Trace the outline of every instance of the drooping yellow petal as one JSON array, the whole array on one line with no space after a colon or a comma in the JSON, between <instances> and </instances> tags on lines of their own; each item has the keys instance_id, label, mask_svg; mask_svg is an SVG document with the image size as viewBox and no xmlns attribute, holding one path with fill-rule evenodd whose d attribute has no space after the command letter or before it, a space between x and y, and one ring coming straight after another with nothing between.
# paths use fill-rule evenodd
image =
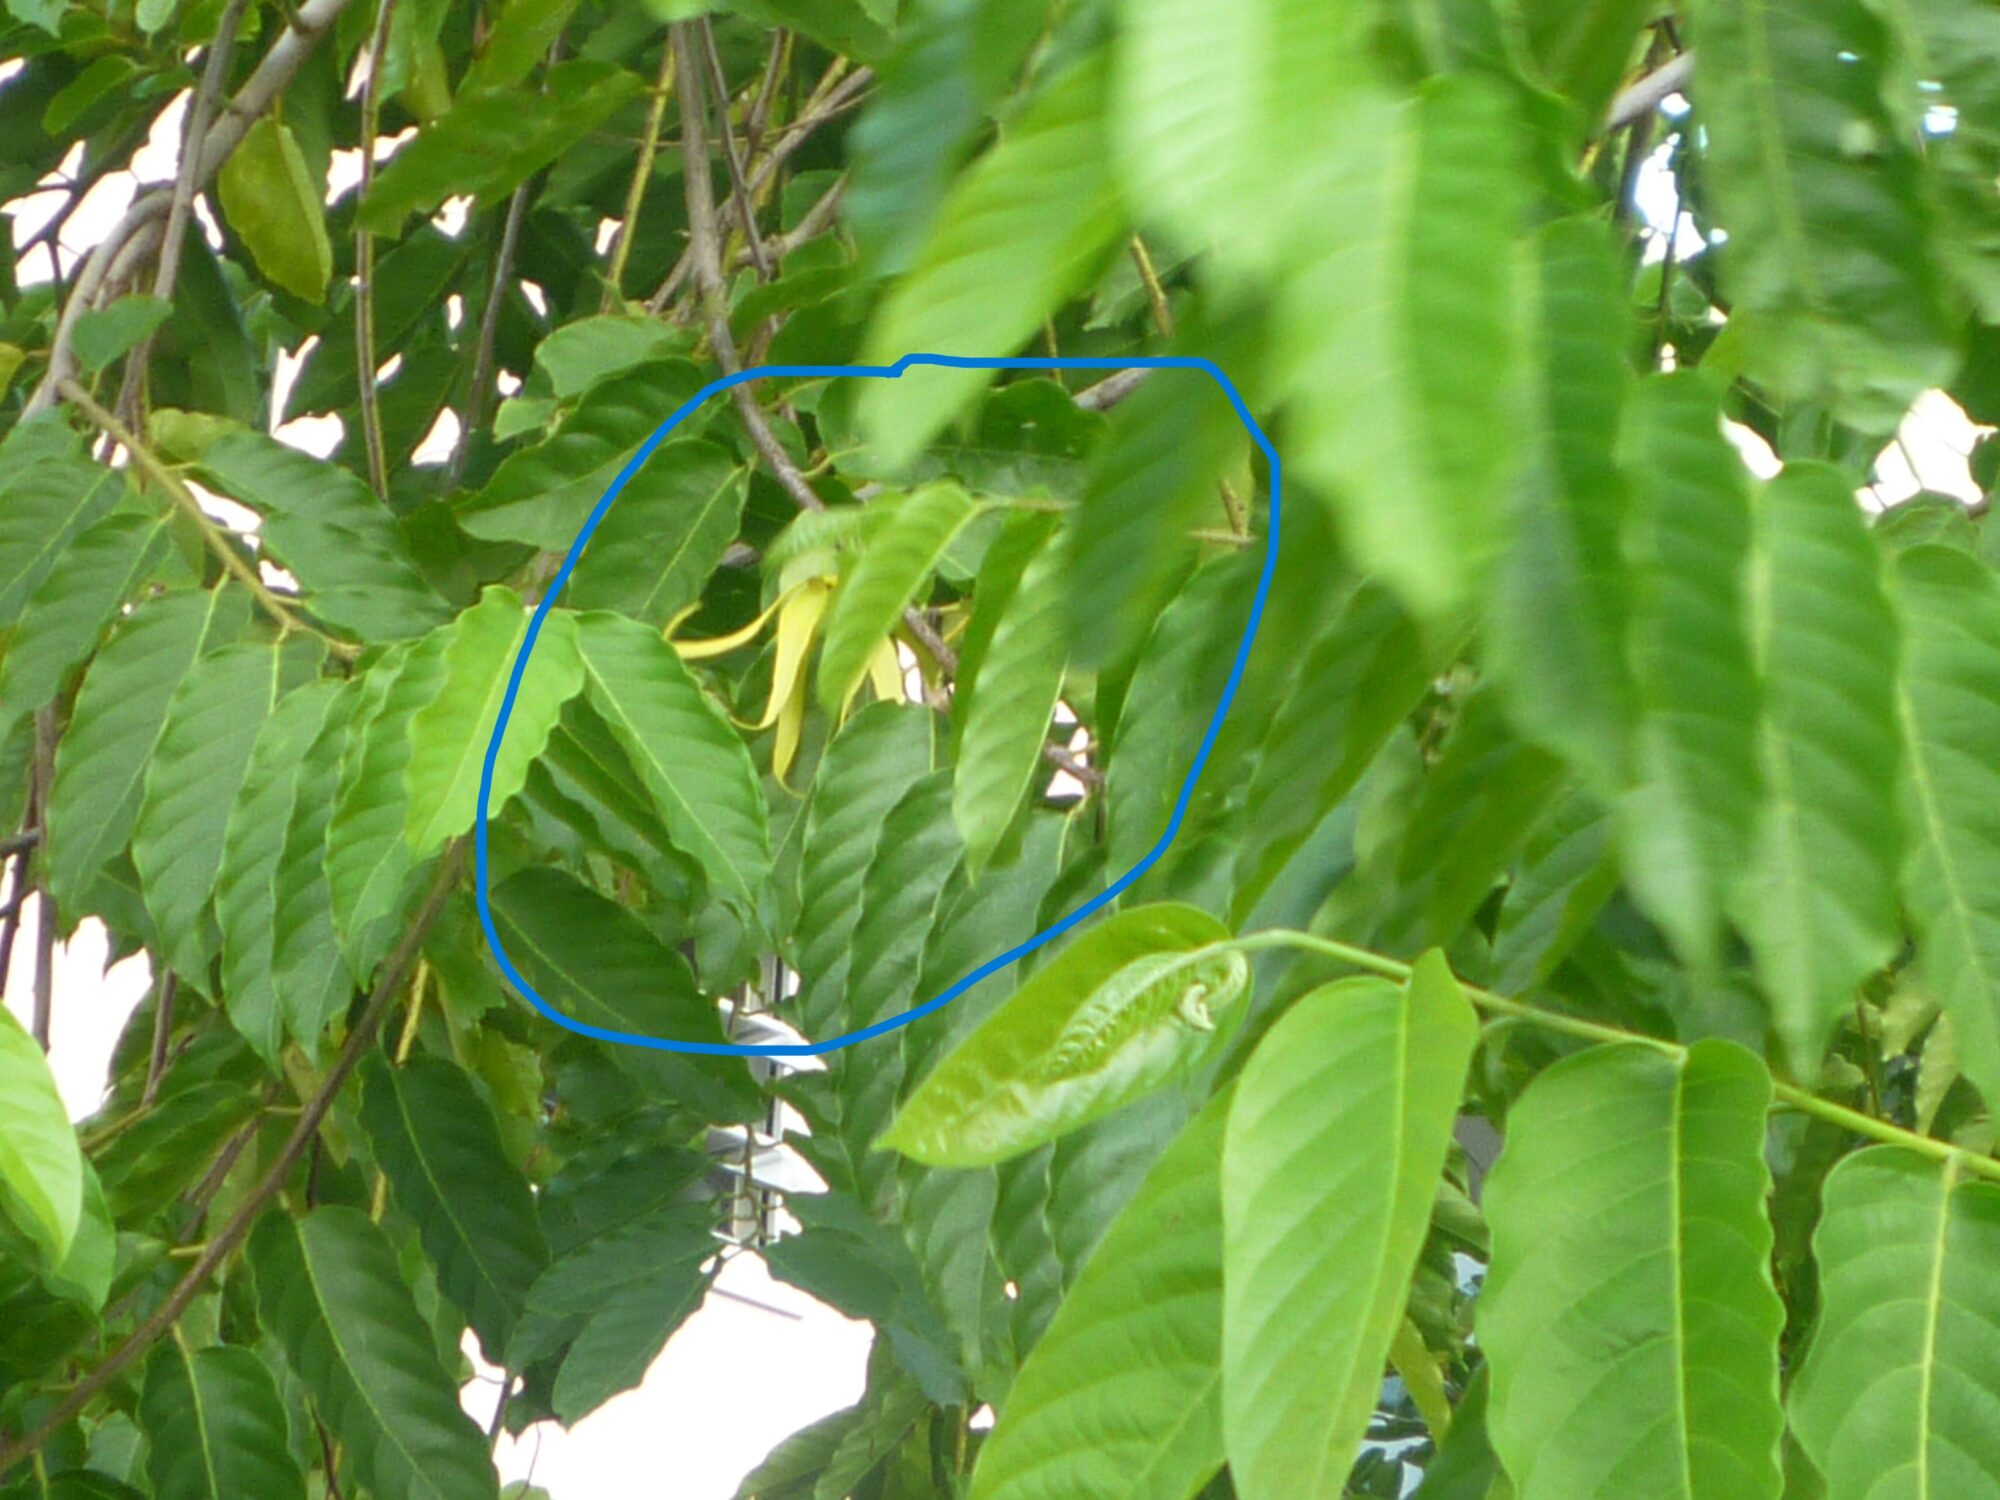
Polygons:
<instances>
[{"instance_id":1,"label":"drooping yellow petal","mask_svg":"<svg viewBox=\"0 0 2000 1500\"><path fill-rule=\"evenodd\" d=\"M818 576L801 584L785 604L779 615L775 634L776 650L770 697L764 715L752 728L762 730L779 721L792 698L802 693L805 665L810 644L827 609L832 590L832 580Z\"/></svg>"},{"instance_id":2,"label":"drooping yellow petal","mask_svg":"<svg viewBox=\"0 0 2000 1500\"><path fill-rule=\"evenodd\" d=\"M788 791L794 791L787 780L787 774L795 758L800 741L807 700L804 692L794 691L787 697L777 721L773 747L773 771L781 786Z\"/></svg>"},{"instance_id":3,"label":"drooping yellow petal","mask_svg":"<svg viewBox=\"0 0 2000 1500\"><path fill-rule=\"evenodd\" d=\"M691 606L673 619L665 629L670 643L683 660L698 660L726 654L742 647L754 639L787 602L795 590L789 590L777 596L767 608L748 624L735 631L722 636L699 640L684 641L671 639L672 630L699 606Z\"/></svg>"},{"instance_id":4,"label":"drooping yellow petal","mask_svg":"<svg viewBox=\"0 0 2000 1500\"><path fill-rule=\"evenodd\" d=\"M895 641L892 636L881 642L869 659L867 675L878 700L893 702L904 701L904 676Z\"/></svg>"}]
</instances>

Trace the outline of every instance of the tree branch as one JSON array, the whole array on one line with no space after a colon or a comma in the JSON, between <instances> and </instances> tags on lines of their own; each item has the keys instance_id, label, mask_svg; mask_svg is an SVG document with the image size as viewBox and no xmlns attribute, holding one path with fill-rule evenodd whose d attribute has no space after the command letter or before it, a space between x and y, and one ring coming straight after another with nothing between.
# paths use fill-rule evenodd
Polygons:
<instances>
[{"instance_id":1,"label":"tree branch","mask_svg":"<svg viewBox=\"0 0 2000 1500\"><path fill-rule=\"evenodd\" d=\"M374 235L358 222L355 229L355 313L359 415L365 459L371 486L379 496L388 497L388 479L378 389L374 309L375 269ZM380 0L369 46L368 70L361 101L359 200L365 200L374 180L375 150L379 133L380 93L396 0Z\"/></svg>"},{"instance_id":2,"label":"tree branch","mask_svg":"<svg viewBox=\"0 0 2000 1500\"><path fill-rule=\"evenodd\" d=\"M423 941L456 884L465 846L461 839L447 852L420 908L381 971L366 1006L330 1069L302 1110L296 1126L270 1166L163 1301L102 1363L81 1379L31 1432L0 1447L0 1475L38 1449L59 1429L81 1412L93 1397L134 1362L174 1325L206 1284L247 1237L256 1219L276 1196L317 1133L334 1100L369 1046Z\"/></svg>"},{"instance_id":3,"label":"tree branch","mask_svg":"<svg viewBox=\"0 0 2000 1500\"><path fill-rule=\"evenodd\" d=\"M600 313L609 313L622 298L622 279L655 163L664 115L673 90L675 55L671 43L663 50L661 64L632 180L628 188L623 215L605 275L605 287L600 300Z\"/></svg>"},{"instance_id":4,"label":"tree branch","mask_svg":"<svg viewBox=\"0 0 2000 1500\"><path fill-rule=\"evenodd\" d=\"M755 210L745 176L745 169L729 119L729 100L727 80L715 42L712 28L704 15L695 24L700 32L705 62L716 96L717 125L732 186L731 198L750 258L762 280L771 279L771 265L756 227Z\"/></svg>"},{"instance_id":5,"label":"tree branch","mask_svg":"<svg viewBox=\"0 0 2000 1500\"><path fill-rule=\"evenodd\" d=\"M1695 53L1689 51L1678 54L1624 89L1613 99L1599 133L1608 135L1649 115L1670 95L1684 90L1692 76Z\"/></svg>"},{"instance_id":6,"label":"tree branch","mask_svg":"<svg viewBox=\"0 0 2000 1500\"><path fill-rule=\"evenodd\" d=\"M51 1046L54 954L58 929L58 915L46 872L46 853L35 863L41 868L40 895L37 911L37 960L33 988L31 1032L46 1054ZM36 823L43 826L52 786L56 736L54 706L44 706L35 713L32 785Z\"/></svg>"}]
</instances>

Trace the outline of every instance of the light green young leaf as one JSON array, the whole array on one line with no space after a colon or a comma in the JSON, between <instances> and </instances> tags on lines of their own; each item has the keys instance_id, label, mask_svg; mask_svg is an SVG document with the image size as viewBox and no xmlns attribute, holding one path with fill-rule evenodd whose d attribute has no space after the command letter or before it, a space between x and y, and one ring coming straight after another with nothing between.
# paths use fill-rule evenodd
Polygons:
<instances>
[{"instance_id":1,"label":"light green young leaf","mask_svg":"<svg viewBox=\"0 0 2000 1500\"><path fill-rule=\"evenodd\" d=\"M147 602L123 620L85 674L68 727L58 746L48 817L49 880L60 909L79 914L87 908L87 894L100 869L124 848L139 814L145 774L156 750L176 687L201 656L239 633L248 613L248 597L239 589L220 587L172 593Z\"/></svg>"},{"instance_id":2,"label":"light green young leaf","mask_svg":"<svg viewBox=\"0 0 2000 1500\"><path fill-rule=\"evenodd\" d=\"M1223 1256L1221 1158L1230 1097L1216 1098L1180 1132L1109 1229L1017 1378L974 1470L971 1500L1037 1500L1041 1496L1118 1494L1132 1500L1184 1500L1210 1478L1223 1462L1221 1427Z\"/></svg>"},{"instance_id":3,"label":"light green young leaf","mask_svg":"<svg viewBox=\"0 0 2000 1500\"><path fill-rule=\"evenodd\" d=\"M465 1073L446 1059L420 1056L395 1069L374 1060L365 1075L360 1116L400 1208L415 1218L426 1254L437 1270L440 1289L458 1306L477 1333L490 1363L505 1364L511 1334L530 1289L549 1261L529 1185L505 1154L493 1113Z\"/></svg>"},{"instance_id":4,"label":"light green young leaf","mask_svg":"<svg viewBox=\"0 0 2000 1500\"><path fill-rule=\"evenodd\" d=\"M228 810L215 889L215 909L221 936L222 998L231 1022L268 1064L278 1064L284 1021L274 977L274 926L278 912L276 878L307 755L327 721L340 689L333 681L310 683L286 696L259 728L244 777L242 792Z\"/></svg>"},{"instance_id":5,"label":"light green young leaf","mask_svg":"<svg viewBox=\"0 0 2000 1500\"><path fill-rule=\"evenodd\" d=\"M179 1341L169 1338L158 1343L148 1360L137 1414L147 1439L147 1471L156 1500L235 1500L252 1495L271 1500L306 1500L305 1480L291 1451L286 1410L271 1372L255 1350L221 1344L188 1352Z\"/></svg>"},{"instance_id":6,"label":"light green young leaf","mask_svg":"<svg viewBox=\"0 0 2000 1500\"><path fill-rule=\"evenodd\" d=\"M317 672L324 649L315 637L294 636L275 643L227 645L199 659L177 685L160 738L143 774L143 795L132 838L132 857L146 903L164 943L164 958L187 983L208 990L208 970L219 936L207 909L222 861L227 821L246 780L254 744L264 723L282 697Z\"/></svg>"},{"instance_id":7,"label":"light green young leaf","mask_svg":"<svg viewBox=\"0 0 2000 1500\"><path fill-rule=\"evenodd\" d=\"M1223 1150L1223 1426L1233 1482L1244 1500L1339 1500L1368 1424L1429 1222L1479 1024L1470 1004L1438 954L1424 958L1405 987L1368 977L1329 984L1299 1000L1264 1036L1238 1079Z\"/></svg>"},{"instance_id":8,"label":"light green young leaf","mask_svg":"<svg viewBox=\"0 0 2000 1500\"><path fill-rule=\"evenodd\" d=\"M83 1157L47 1061L37 1041L6 1011L0 1009L0 1096L8 1100L4 1120L0 1120L0 1208L34 1243L50 1269L62 1264L77 1236L84 1209Z\"/></svg>"},{"instance_id":9,"label":"light green young leaf","mask_svg":"<svg viewBox=\"0 0 2000 1500\"><path fill-rule=\"evenodd\" d=\"M662 626L698 599L737 531L748 487L746 470L717 444L699 439L665 443L622 491L592 537L569 583L569 599L578 609L609 609Z\"/></svg>"},{"instance_id":10,"label":"light green young leaf","mask_svg":"<svg viewBox=\"0 0 2000 1500\"><path fill-rule=\"evenodd\" d=\"M819 702L831 715L841 713L866 674L869 658L928 580L951 540L975 513L976 507L963 490L951 483L935 483L894 501L876 501L889 512L868 530L860 552L846 570L827 612L818 675Z\"/></svg>"},{"instance_id":11,"label":"light green young leaf","mask_svg":"<svg viewBox=\"0 0 2000 1500\"><path fill-rule=\"evenodd\" d=\"M1825 1478L1828 1500L1871 1500L1888 1494L1928 1500L1988 1494L2000 1488L2000 1438L1984 1414L2000 1402L2000 1372L1993 1360L1990 1333L2000 1305L2000 1189L1893 1147L1873 1147L1842 1159L1823 1184L1821 1219L1813 1243L1820 1276L1820 1317L1788 1399L1793 1431Z\"/></svg>"},{"instance_id":12,"label":"light green young leaf","mask_svg":"<svg viewBox=\"0 0 2000 1500\"><path fill-rule=\"evenodd\" d=\"M1122 912L1094 927L1021 986L1006 1003L949 1053L907 1099L877 1149L891 1149L932 1166L981 1166L1004 1161L1112 1112L1189 1067L1209 1049L1220 1016L1248 993L1249 961L1239 952L1215 949L1229 934L1215 919L1192 907L1161 903Z\"/></svg>"},{"instance_id":13,"label":"light green young leaf","mask_svg":"<svg viewBox=\"0 0 2000 1500\"><path fill-rule=\"evenodd\" d=\"M501 704L525 638L531 612L511 590L495 584L451 623L443 649L443 675L432 697L418 705L408 722L409 756L404 775L407 798L406 838L417 859L426 858L474 825L484 763ZM524 784L531 764L541 754L566 702L582 689L583 677L572 614L554 610L545 617L521 679L495 763L488 815L496 815Z\"/></svg>"},{"instance_id":14,"label":"light green young leaf","mask_svg":"<svg viewBox=\"0 0 2000 1500\"><path fill-rule=\"evenodd\" d=\"M1649 1496L1775 1500L1780 1491L1778 1345L1785 1314L1768 1269L1773 1235L1763 1207L1771 1182L1762 1151L1772 1084L1761 1062L1732 1043L1706 1039L1681 1060L1638 1046L1595 1047L1548 1068L1509 1113L1506 1148L1486 1181L1484 1205L1493 1240L1491 1268L1476 1314L1478 1334L1493 1373L1488 1430L1522 1500L1618 1500L1643 1476Z\"/></svg>"},{"instance_id":15,"label":"light green young leaf","mask_svg":"<svg viewBox=\"0 0 2000 1500\"><path fill-rule=\"evenodd\" d=\"M1327 228L1279 292L1276 363L1298 413L1294 447L1298 471L1334 497L1336 518L1358 562L1385 579L1423 619L1447 618L1473 602L1507 539L1507 496L1522 463L1524 360L1518 244L1525 198L1514 101L1496 85L1471 74L1433 80L1410 103L1374 104L1341 125L1336 179L1316 211Z\"/></svg>"},{"instance_id":16,"label":"light green young leaf","mask_svg":"<svg viewBox=\"0 0 2000 1500\"><path fill-rule=\"evenodd\" d=\"M321 191L289 126L267 114L256 120L222 166L216 185L225 221L243 240L264 277L307 302L323 302L333 266Z\"/></svg>"},{"instance_id":17,"label":"light green young leaf","mask_svg":"<svg viewBox=\"0 0 2000 1500\"><path fill-rule=\"evenodd\" d=\"M498 1484L483 1436L459 1405L455 1383L439 1363L416 1305L401 1279L394 1250L381 1231L356 1209L326 1205L297 1220L279 1212L267 1215L254 1231L247 1251L262 1321L283 1347L288 1365L309 1390L332 1437L339 1443L346 1476L368 1491L419 1500L496 1500Z\"/></svg>"},{"instance_id":18,"label":"light green young leaf","mask_svg":"<svg viewBox=\"0 0 2000 1500\"><path fill-rule=\"evenodd\" d=\"M1059 535L1044 542L1027 567L993 630L970 686L974 695L966 720L954 785L953 814L965 842L968 871L975 876L985 867L1008 832L1042 764L1042 748L1062 686L1065 671L1069 577L1064 539ZM976 595L975 614L985 599Z\"/></svg>"},{"instance_id":19,"label":"light green young leaf","mask_svg":"<svg viewBox=\"0 0 2000 1500\"><path fill-rule=\"evenodd\" d=\"M1754 506L1753 610L1767 700L1761 736L1767 795L1752 859L1731 909L1750 943L1794 1077L1816 1078L1835 1021L1851 1011L1859 982L1892 958L1901 944L1896 891L1903 835L1895 793L1900 757L1896 703L1897 625L1884 588L1880 558L1845 476L1835 469L1793 465L1761 491Z\"/></svg>"},{"instance_id":20,"label":"light green young leaf","mask_svg":"<svg viewBox=\"0 0 2000 1500\"><path fill-rule=\"evenodd\" d=\"M354 473L261 434L232 431L210 443L201 454L201 469L217 488L263 515L260 539L270 556L300 581L310 610L335 628L370 641L395 640L420 635L449 618L449 607L419 571L392 513Z\"/></svg>"},{"instance_id":21,"label":"light green young leaf","mask_svg":"<svg viewBox=\"0 0 2000 1500\"><path fill-rule=\"evenodd\" d=\"M1902 876L1904 904L1918 935L1918 952L1926 978L1955 1024L1964 1072L1988 1100L2000 1100L2000 772L1992 752L2000 731L2000 583L1983 563L1954 548L1927 546L1910 549L1898 559L1893 583L1905 630L1899 687L1905 750L1901 798L1911 840Z\"/></svg>"},{"instance_id":22,"label":"light green young leaf","mask_svg":"<svg viewBox=\"0 0 2000 1500\"><path fill-rule=\"evenodd\" d=\"M1638 499L1630 554L1638 590L1631 616L1630 650L1641 715L1634 756L1634 783L1618 807L1626 882L1642 906L1667 931L1686 962L1699 967L1715 962L1726 898L1748 859L1762 791L1757 742L1760 696L1750 645L1745 591L1750 532L1746 473L1720 430L1716 396L1700 374L1689 371L1643 381L1628 420L1625 457Z\"/></svg>"},{"instance_id":23,"label":"light green young leaf","mask_svg":"<svg viewBox=\"0 0 2000 1500\"><path fill-rule=\"evenodd\" d=\"M885 364L912 352L986 355L1015 352L1065 299L1083 288L1120 233L1124 213L1110 176L1104 113L1106 78L1102 57L1091 57L1047 83L1003 130L999 142L959 177L907 277L897 284L872 322L867 359ZM892 382L867 382L857 408L864 428L890 465L904 465L993 379L991 371L917 369Z\"/></svg>"},{"instance_id":24,"label":"light green young leaf","mask_svg":"<svg viewBox=\"0 0 2000 1500\"><path fill-rule=\"evenodd\" d=\"M771 861L764 795L746 746L657 631L623 616L591 611L577 617L577 634L590 702L605 719L637 771L677 847L696 859L717 891L746 910L754 909Z\"/></svg>"},{"instance_id":25,"label":"light green young leaf","mask_svg":"<svg viewBox=\"0 0 2000 1500\"><path fill-rule=\"evenodd\" d=\"M1950 378L1960 354L1932 241L1932 213L1919 146L1885 98L1897 50L1886 16L1864 0L1700 0L1690 7L1690 42L1704 59L1694 115L1705 139L1704 176L1730 240L1721 273L1752 376L1784 398L1828 403L1842 420L1868 431L1889 432L1921 391Z\"/></svg>"},{"instance_id":26,"label":"light green young leaf","mask_svg":"<svg viewBox=\"0 0 2000 1500\"><path fill-rule=\"evenodd\" d=\"M169 547L166 519L121 509L99 518L68 543L26 601L0 667L0 735L20 717L51 701L68 673L88 655L121 606L159 566Z\"/></svg>"}]
</instances>

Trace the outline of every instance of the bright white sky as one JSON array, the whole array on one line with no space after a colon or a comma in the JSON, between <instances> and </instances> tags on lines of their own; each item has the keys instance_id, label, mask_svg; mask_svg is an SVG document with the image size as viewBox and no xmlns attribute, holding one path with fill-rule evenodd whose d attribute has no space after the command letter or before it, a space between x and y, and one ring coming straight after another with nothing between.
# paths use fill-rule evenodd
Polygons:
<instances>
[{"instance_id":1,"label":"bright white sky","mask_svg":"<svg viewBox=\"0 0 2000 1500\"><path fill-rule=\"evenodd\" d=\"M671 1342L643 1384L567 1432L551 1423L499 1448L502 1479L532 1478L559 1500L728 1500L742 1476L782 1437L859 1397L871 1332L767 1276L760 1260L744 1255L725 1268L719 1285L776 1311L713 1295ZM115 1038L150 982L143 957L106 969L102 927L88 920L57 959L52 1064L74 1119L97 1108ZM1965 460L1980 430L1942 393L1931 393L1914 407L1896 444L1885 451L1863 501L1878 509L1924 489L1976 500ZM124 211L140 184L171 180L184 96L165 111L131 173L112 173L96 185L64 231L60 256L66 273ZM1663 145L1641 174L1637 198L1653 234L1651 258L1658 259L1678 209ZM4 1000L25 1025L29 1016L34 956L32 903ZM323 456L339 438L338 418L305 418L276 430L281 438ZM60 195L48 192L0 205L11 216L17 247L59 206ZM1778 467L1768 448L1749 430L1732 426L1730 434L1752 470L1766 476ZM358 176L358 152L336 154L328 201L351 189ZM483 1422L492 1411L494 1386L476 1381L465 1392L465 1407ZM441 462L458 435L448 413L421 456ZM47 252L39 250L20 264L23 282L48 278ZM1702 247L1691 220L1680 215L1677 254L1690 255ZM464 227L466 204L448 204L439 222L451 233ZM214 508L234 525L254 525L254 517L225 501ZM17 68L0 62L0 87ZM204 203L197 208L214 234ZM386 155L401 139L382 143Z\"/></svg>"}]
</instances>

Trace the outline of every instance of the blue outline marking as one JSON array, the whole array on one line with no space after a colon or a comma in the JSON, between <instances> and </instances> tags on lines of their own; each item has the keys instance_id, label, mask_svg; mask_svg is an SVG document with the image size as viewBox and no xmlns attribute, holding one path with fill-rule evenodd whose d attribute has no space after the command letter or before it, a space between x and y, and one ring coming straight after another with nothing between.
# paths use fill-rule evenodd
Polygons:
<instances>
[{"instance_id":1,"label":"blue outline marking","mask_svg":"<svg viewBox=\"0 0 2000 1500\"><path fill-rule=\"evenodd\" d=\"M890 365L776 365L746 369L707 384L659 425L616 476L587 519L532 616L515 663L483 765L476 822L476 900L481 923L499 968L519 994L551 1021L585 1036L661 1051L727 1056L812 1056L833 1052L900 1028L943 1007L989 975L1035 951L1114 900L1156 862L1175 838L1241 679L1264 610L1275 567L1279 537L1281 474L1279 455L1230 379L1211 361L1196 356L1112 357L990 357L908 354ZM759 378L898 377L914 366L992 370L1120 370L1133 368L1197 370L1216 382L1268 460L1269 520L1265 552L1246 627L1218 702L1161 837L1137 863L1096 896L1019 945L990 960L929 1001L857 1031L818 1042L755 1044L684 1041L604 1028L570 1018L541 998L511 964L494 925L488 899L487 807L498 754L528 660L545 620L593 533L618 495L670 433L711 396Z\"/></svg>"}]
</instances>

